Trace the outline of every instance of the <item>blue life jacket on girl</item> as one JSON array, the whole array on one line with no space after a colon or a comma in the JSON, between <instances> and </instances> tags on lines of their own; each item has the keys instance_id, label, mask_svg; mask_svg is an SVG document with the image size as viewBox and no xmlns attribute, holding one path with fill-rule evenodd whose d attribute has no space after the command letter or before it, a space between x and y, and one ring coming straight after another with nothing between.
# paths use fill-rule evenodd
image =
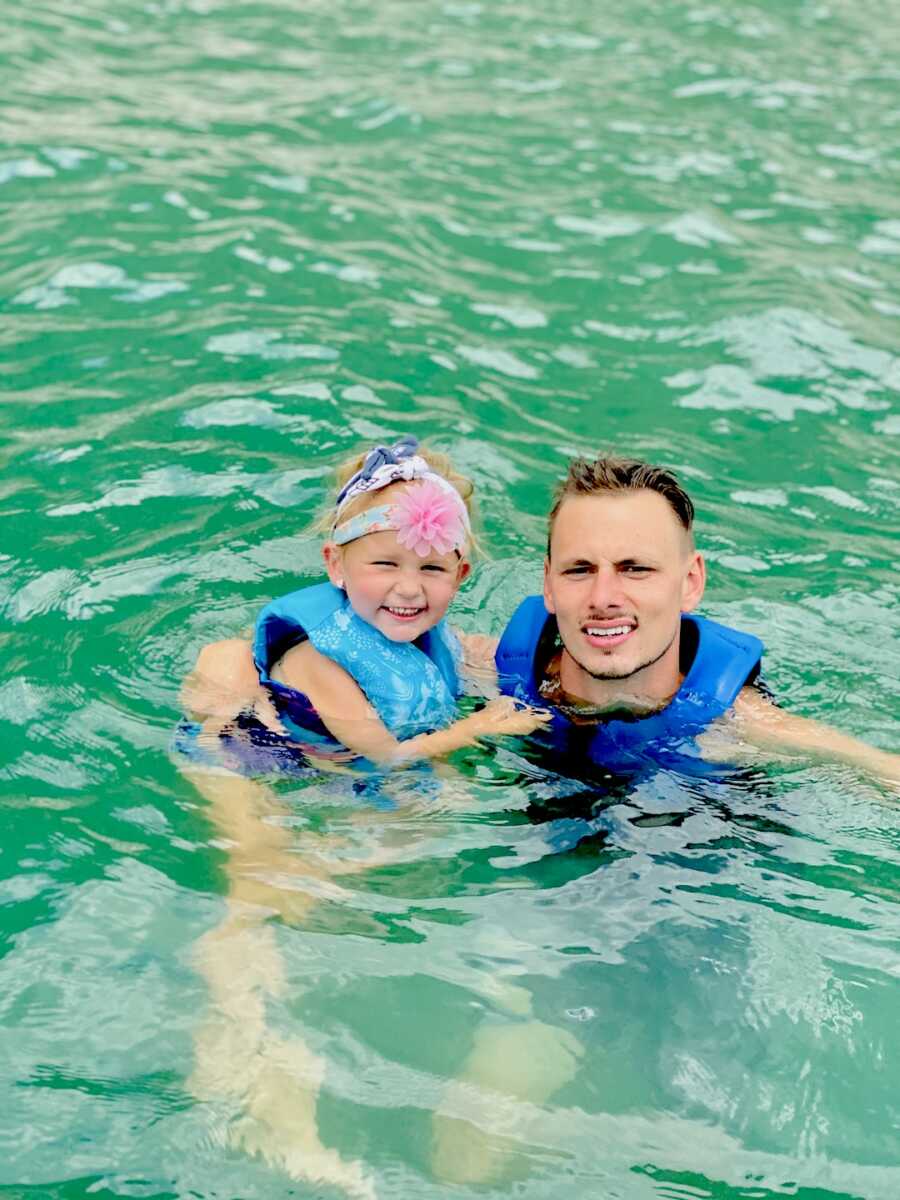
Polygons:
<instances>
[{"instance_id":1,"label":"blue life jacket on girl","mask_svg":"<svg viewBox=\"0 0 900 1200\"><path fill-rule=\"evenodd\" d=\"M340 665L353 677L388 730L400 739L433 730L454 720L460 686L457 666L462 655L459 642L443 620L414 643L393 642L354 612L344 592L327 582L298 590L271 602L260 613L255 628L253 655L261 683L269 690L284 726L301 742L334 741L308 696L271 678L270 671L290 648L308 639L317 650Z\"/></svg>"},{"instance_id":2,"label":"blue life jacket on girl","mask_svg":"<svg viewBox=\"0 0 900 1200\"><path fill-rule=\"evenodd\" d=\"M610 771L630 770L651 765L705 772L693 739L717 718L729 711L742 688L757 677L764 644L756 637L701 617L683 614L681 631L682 659L695 652L677 693L664 709L645 717L627 719L618 717L595 724L576 724L557 709L550 724L533 736L541 742L549 738L554 750L584 755ZM547 702L539 690L544 668L552 653L557 633L555 619L548 613L540 595L525 599L514 614L501 639L495 657L502 691L527 703L546 708Z\"/></svg>"}]
</instances>

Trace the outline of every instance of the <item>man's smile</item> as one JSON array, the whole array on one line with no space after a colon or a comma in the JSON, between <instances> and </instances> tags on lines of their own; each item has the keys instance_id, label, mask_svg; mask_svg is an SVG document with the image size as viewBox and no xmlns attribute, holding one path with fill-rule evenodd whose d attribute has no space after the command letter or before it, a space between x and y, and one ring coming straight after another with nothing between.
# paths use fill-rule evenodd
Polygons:
<instances>
[{"instance_id":1,"label":"man's smile","mask_svg":"<svg viewBox=\"0 0 900 1200\"><path fill-rule=\"evenodd\" d=\"M605 619L590 619L582 625L582 632L587 642L591 647L605 649L616 647L627 641L637 628L637 622L632 618L619 618Z\"/></svg>"}]
</instances>

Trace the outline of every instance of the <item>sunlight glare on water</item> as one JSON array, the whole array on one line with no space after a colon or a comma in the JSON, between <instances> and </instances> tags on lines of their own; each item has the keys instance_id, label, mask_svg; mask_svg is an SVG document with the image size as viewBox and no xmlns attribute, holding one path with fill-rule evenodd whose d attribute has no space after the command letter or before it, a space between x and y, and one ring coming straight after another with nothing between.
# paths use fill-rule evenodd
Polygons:
<instances>
[{"instance_id":1,"label":"sunlight glare on water","mask_svg":"<svg viewBox=\"0 0 900 1200\"><path fill-rule=\"evenodd\" d=\"M896 748L898 460L900 217L897 200L897 45L886 10L871 3L531 3L178 0L0 3L3 30L0 177L2 456L0 783L4 809L0 981L3 1039L0 1190L18 1198L371 1196L736 1200L792 1195L807 1200L895 1200L900 1193L896 1021L900 826L896 798L851 768L787 758L696 781L663 772L638 784L580 784L512 742L469 750L438 770L413 769L379 788L350 775L290 777L213 802L168 757L180 681L203 642L244 630L267 599L319 578L319 549L307 526L328 496L334 462L360 445L410 432L434 440L475 480L489 553L454 604L460 627L497 634L521 597L538 588L550 491L571 455L609 447L675 466L694 496L711 577L703 612L765 638L767 678L784 704L885 748ZM244 909L227 908L228 863L242 877ZM318 1145L302 1108L319 1079Z\"/></svg>"}]
</instances>

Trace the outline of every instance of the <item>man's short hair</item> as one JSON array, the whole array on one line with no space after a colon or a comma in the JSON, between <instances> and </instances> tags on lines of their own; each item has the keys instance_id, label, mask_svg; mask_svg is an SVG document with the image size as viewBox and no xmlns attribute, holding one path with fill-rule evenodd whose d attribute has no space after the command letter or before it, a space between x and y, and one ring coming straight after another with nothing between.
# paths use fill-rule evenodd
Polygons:
<instances>
[{"instance_id":1,"label":"man's short hair","mask_svg":"<svg viewBox=\"0 0 900 1200\"><path fill-rule=\"evenodd\" d=\"M565 499L577 496L592 496L625 491L647 490L656 492L666 500L687 533L691 534L695 511L693 503L673 472L662 467L631 459L601 456L592 461L579 457L570 461L566 477L556 486L554 500L549 516L547 555L550 556L550 541L556 517Z\"/></svg>"}]
</instances>

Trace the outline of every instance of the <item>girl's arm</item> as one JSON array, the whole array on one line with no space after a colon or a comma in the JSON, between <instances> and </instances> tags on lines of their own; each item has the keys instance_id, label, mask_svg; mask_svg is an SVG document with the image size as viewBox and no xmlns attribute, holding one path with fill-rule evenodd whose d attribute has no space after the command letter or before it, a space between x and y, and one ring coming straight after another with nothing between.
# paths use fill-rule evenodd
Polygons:
<instances>
[{"instance_id":1,"label":"girl's arm","mask_svg":"<svg viewBox=\"0 0 900 1200\"><path fill-rule=\"evenodd\" d=\"M531 709L517 708L515 702L505 697L492 701L482 709L442 730L400 741L384 726L358 685L346 671L306 642L289 650L279 665L280 681L308 696L331 735L355 753L378 763L397 763L423 758L438 757L474 743L482 736L525 735L550 719L550 714Z\"/></svg>"}]
</instances>

